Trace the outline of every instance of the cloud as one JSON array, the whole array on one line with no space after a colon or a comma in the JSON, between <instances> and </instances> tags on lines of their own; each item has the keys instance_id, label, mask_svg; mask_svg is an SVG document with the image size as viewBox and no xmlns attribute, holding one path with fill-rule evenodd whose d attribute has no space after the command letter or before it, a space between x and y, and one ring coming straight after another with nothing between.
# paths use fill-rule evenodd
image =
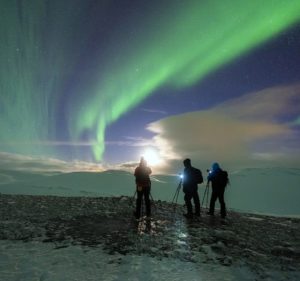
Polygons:
<instances>
[{"instance_id":1,"label":"cloud","mask_svg":"<svg viewBox=\"0 0 300 281\"><path fill-rule=\"evenodd\" d=\"M77 172L81 171L90 172L99 172L109 170L121 170L131 172L139 163L135 161L115 164L86 162L78 160L68 161L64 161L59 159L44 157L37 157L14 153L0 152L0 170L8 170L23 171L42 174L49 174L65 172ZM126 148L131 147L140 147L144 148L153 146L153 140L140 137L133 137L127 136L124 141L107 141L106 145L115 147L118 146ZM25 142L19 141L8 143L12 146L36 145L45 146L89 146L94 143L89 142L78 142L56 141L41 141ZM3 143L0 143L0 148Z\"/></svg>"},{"instance_id":2,"label":"cloud","mask_svg":"<svg viewBox=\"0 0 300 281\"><path fill-rule=\"evenodd\" d=\"M167 114L167 112L162 110L150 109L143 108L140 110L146 112L151 113L155 113L165 115Z\"/></svg>"},{"instance_id":3,"label":"cloud","mask_svg":"<svg viewBox=\"0 0 300 281\"><path fill-rule=\"evenodd\" d=\"M248 94L221 104L208 110L188 113L165 118L150 124L147 128L156 134L153 141L165 157L171 160L189 157L200 163L207 165L215 161L232 165L254 166L262 164L282 165L287 164L300 165L299 146L297 139L298 134L294 127L289 124L288 119L300 113L300 85L293 86L270 88L259 92ZM293 143L293 148L289 148L289 143Z\"/></svg>"},{"instance_id":4,"label":"cloud","mask_svg":"<svg viewBox=\"0 0 300 281\"><path fill-rule=\"evenodd\" d=\"M18 146L24 147L25 146L50 146L54 147L58 146L81 147L91 147L97 144L97 142L95 141L83 141L81 142L65 141L14 141L8 141L4 142L0 142L0 147L3 146L17 147ZM126 136L124 141L107 141L106 140L105 145L110 146L126 146L130 147L141 146L151 146L152 141L151 139L147 139L140 137L134 137Z\"/></svg>"},{"instance_id":5,"label":"cloud","mask_svg":"<svg viewBox=\"0 0 300 281\"><path fill-rule=\"evenodd\" d=\"M47 174L51 174L61 172L72 172L83 171L98 172L102 171L107 168L98 164L80 161L76 161L68 162L57 159L52 158L38 157L34 157L18 154L13 154L4 152L0 152L0 170L6 170L25 171L29 172Z\"/></svg>"},{"instance_id":6,"label":"cloud","mask_svg":"<svg viewBox=\"0 0 300 281\"><path fill-rule=\"evenodd\" d=\"M235 99L226 102L214 108L219 112L222 112L236 118L241 118L245 120L274 121L274 119L278 119L288 116L299 116L300 112L299 108L300 100L300 84L297 85L269 88L255 93L247 94Z\"/></svg>"},{"instance_id":7,"label":"cloud","mask_svg":"<svg viewBox=\"0 0 300 281\"><path fill-rule=\"evenodd\" d=\"M145 147L150 146L154 143L152 143L152 139L148 139L140 137L136 137L126 136L128 137L124 137L128 140L122 143L123 147L124 146L141 147ZM109 142L108 144L110 144Z\"/></svg>"},{"instance_id":8,"label":"cloud","mask_svg":"<svg viewBox=\"0 0 300 281\"><path fill-rule=\"evenodd\" d=\"M133 172L135 168L139 165L139 162L134 161L132 162L121 163L117 165L113 166L115 167L110 167L113 169L122 170L130 172Z\"/></svg>"}]
</instances>

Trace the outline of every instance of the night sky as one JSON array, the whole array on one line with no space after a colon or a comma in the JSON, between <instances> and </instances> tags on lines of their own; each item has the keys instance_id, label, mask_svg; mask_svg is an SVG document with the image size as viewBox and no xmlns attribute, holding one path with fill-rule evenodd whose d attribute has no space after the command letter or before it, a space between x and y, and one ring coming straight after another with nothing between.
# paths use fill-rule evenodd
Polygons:
<instances>
[{"instance_id":1,"label":"night sky","mask_svg":"<svg viewBox=\"0 0 300 281\"><path fill-rule=\"evenodd\" d=\"M142 155L149 154L149 162L160 171L175 171L185 157L190 157L195 164L204 166L216 161L231 167L281 166L300 167L300 0L258 0L249 1L231 0L190 1L168 0L161 1L131 0L26 0L0 0L0 151L30 157L41 157L69 162L77 161L97 163L101 166L129 166L136 163Z\"/></svg>"}]
</instances>

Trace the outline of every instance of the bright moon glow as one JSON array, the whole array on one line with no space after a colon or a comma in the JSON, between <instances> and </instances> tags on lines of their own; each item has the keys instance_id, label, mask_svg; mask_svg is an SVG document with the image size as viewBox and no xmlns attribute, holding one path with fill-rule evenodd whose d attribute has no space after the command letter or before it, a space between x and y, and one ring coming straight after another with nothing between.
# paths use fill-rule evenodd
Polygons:
<instances>
[{"instance_id":1,"label":"bright moon glow","mask_svg":"<svg viewBox=\"0 0 300 281\"><path fill-rule=\"evenodd\" d=\"M158 152L156 150L149 148L148 149L147 148L143 154L144 159L146 160L149 166L153 166L157 165L161 163L161 158L159 156Z\"/></svg>"}]
</instances>

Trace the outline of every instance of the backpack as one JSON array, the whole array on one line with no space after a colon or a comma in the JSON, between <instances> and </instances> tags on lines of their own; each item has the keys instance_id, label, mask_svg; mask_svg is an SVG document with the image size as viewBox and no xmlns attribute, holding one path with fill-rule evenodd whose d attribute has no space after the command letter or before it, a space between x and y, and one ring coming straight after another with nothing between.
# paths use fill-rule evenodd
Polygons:
<instances>
[{"instance_id":1,"label":"backpack","mask_svg":"<svg viewBox=\"0 0 300 281\"><path fill-rule=\"evenodd\" d=\"M226 187L229 183L228 172L226 171L222 171L224 170L220 171L217 177L218 184L222 187Z\"/></svg>"},{"instance_id":2,"label":"backpack","mask_svg":"<svg viewBox=\"0 0 300 281\"><path fill-rule=\"evenodd\" d=\"M202 172L198 169L194 168L194 178L196 183L199 184L203 183L203 179Z\"/></svg>"}]
</instances>

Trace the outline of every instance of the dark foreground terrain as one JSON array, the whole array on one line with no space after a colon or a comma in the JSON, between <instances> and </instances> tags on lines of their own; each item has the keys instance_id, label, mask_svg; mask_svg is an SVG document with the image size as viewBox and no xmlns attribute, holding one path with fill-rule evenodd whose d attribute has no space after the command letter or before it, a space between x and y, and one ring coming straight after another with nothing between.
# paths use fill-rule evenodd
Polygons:
<instances>
[{"instance_id":1,"label":"dark foreground terrain","mask_svg":"<svg viewBox=\"0 0 300 281\"><path fill-rule=\"evenodd\" d=\"M107 254L138 255L147 255L158 259L167 258L173 258L197 264L217 263L221 266L247 266L262 280L270 278L269 272L278 271L282 273L282 280L287 280L294 276L299 276L300 260L300 219L275 217L234 212L230 211L226 220L221 220L219 216L211 217L205 214L206 210L202 210L202 217L195 219L187 220L181 215L184 211L182 206L175 206L166 202L154 201L152 220L143 219L137 222L132 215L134 202L128 197L97 198L85 197L26 196L22 195L6 195L0 194L0 240L20 240L24 242L35 241L42 243L54 243L57 249L69 247L73 245L82 245L86 247L101 247Z\"/></svg>"}]
</instances>

